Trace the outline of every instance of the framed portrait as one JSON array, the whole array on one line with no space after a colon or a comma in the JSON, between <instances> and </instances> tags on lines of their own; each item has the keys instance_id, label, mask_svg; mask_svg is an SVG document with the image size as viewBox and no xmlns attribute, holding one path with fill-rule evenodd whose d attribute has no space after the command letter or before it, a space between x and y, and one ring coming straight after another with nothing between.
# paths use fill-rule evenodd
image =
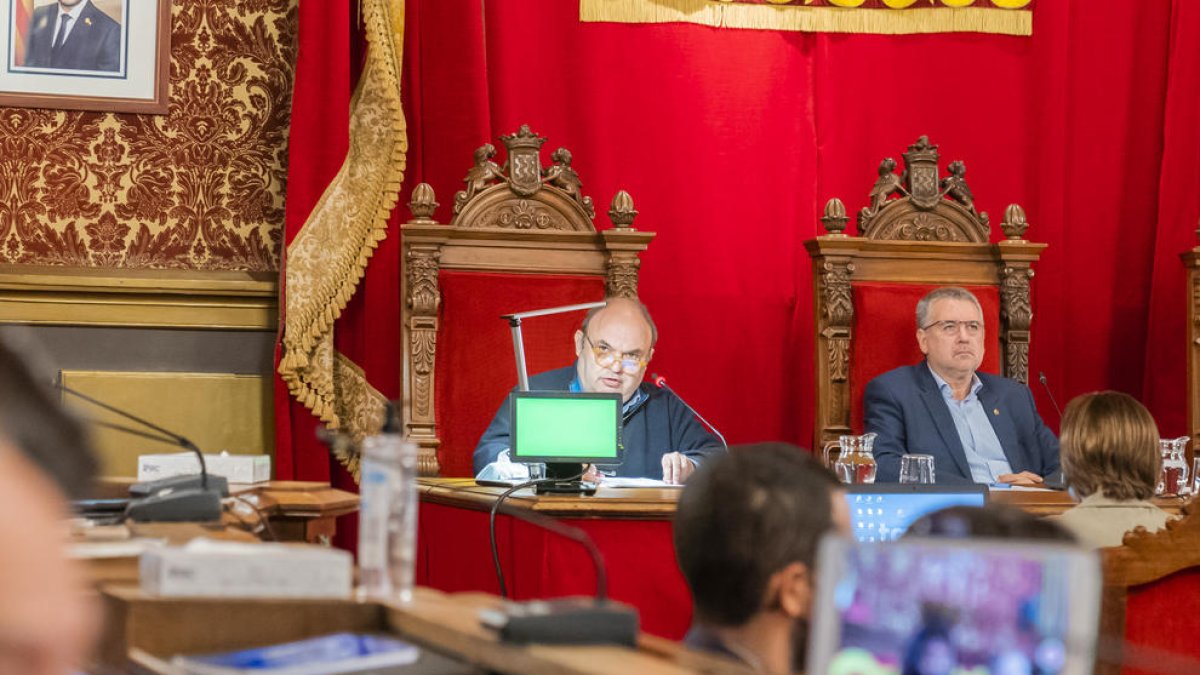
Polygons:
<instances>
[{"instance_id":1,"label":"framed portrait","mask_svg":"<svg viewBox=\"0 0 1200 675\"><path fill-rule=\"evenodd\" d=\"M169 71L171 0L0 0L3 11L0 21L0 107L10 106L166 114Z\"/></svg>"}]
</instances>

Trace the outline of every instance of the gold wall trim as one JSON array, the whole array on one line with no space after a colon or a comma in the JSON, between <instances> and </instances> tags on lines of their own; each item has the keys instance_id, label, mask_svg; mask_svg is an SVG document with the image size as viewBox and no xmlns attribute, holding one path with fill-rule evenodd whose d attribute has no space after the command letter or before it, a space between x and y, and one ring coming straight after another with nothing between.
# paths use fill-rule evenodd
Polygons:
<instances>
[{"instance_id":1,"label":"gold wall trim","mask_svg":"<svg viewBox=\"0 0 1200 675\"><path fill-rule=\"evenodd\" d=\"M21 265L0 265L0 323L60 325L218 329L231 330L275 330L277 319L277 274L269 272L209 272L189 270L111 270L91 268L40 267Z\"/></svg>"},{"instance_id":2,"label":"gold wall trim","mask_svg":"<svg viewBox=\"0 0 1200 675\"><path fill-rule=\"evenodd\" d=\"M967 7L942 6L895 9L886 7L856 8L828 6L785 5L776 0L766 4L752 4L718 0L580 0L580 21L585 22L651 23L688 23L725 28L819 32L888 34L909 34L959 32L975 32L1024 36L1032 36L1032 13L1018 1L986 3ZM1011 4L1011 9L1001 8Z\"/></svg>"},{"instance_id":3,"label":"gold wall trim","mask_svg":"<svg viewBox=\"0 0 1200 675\"><path fill-rule=\"evenodd\" d=\"M225 373L160 372L65 370L59 372L64 385L149 420L190 439L207 454L273 454L273 381L268 376ZM104 476L136 476L139 454L168 454L183 451L177 446L147 439L103 427L94 427L92 431ZM68 395L62 400L82 417L135 428L140 428L121 417Z\"/></svg>"}]
</instances>

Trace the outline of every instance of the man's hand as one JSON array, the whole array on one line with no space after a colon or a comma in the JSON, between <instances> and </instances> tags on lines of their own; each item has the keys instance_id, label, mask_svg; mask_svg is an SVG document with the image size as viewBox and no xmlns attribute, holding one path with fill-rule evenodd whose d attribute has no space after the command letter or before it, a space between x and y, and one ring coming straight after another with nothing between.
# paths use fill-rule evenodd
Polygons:
<instances>
[{"instance_id":1,"label":"man's hand","mask_svg":"<svg viewBox=\"0 0 1200 675\"><path fill-rule=\"evenodd\" d=\"M694 471L695 466L691 460L686 456L678 452L674 452L663 455L662 460L663 480L668 483L673 484L684 484Z\"/></svg>"},{"instance_id":2,"label":"man's hand","mask_svg":"<svg viewBox=\"0 0 1200 675\"><path fill-rule=\"evenodd\" d=\"M581 478L581 481L586 482L599 483L602 479L602 475L594 464L589 466Z\"/></svg>"},{"instance_id":3,"label":"man's hand","mask_svg":"<svg viewBox=\"0 0 1200 675\"><path fill-rule=\"evenodd\" d=\"M1044 479L1038 475L1027 471L1023 471L1015 474L1003 474L997 477L998 482L1017 486L1028 487L1041 487L1044 483Z\"/></svg>"}]
</instances>

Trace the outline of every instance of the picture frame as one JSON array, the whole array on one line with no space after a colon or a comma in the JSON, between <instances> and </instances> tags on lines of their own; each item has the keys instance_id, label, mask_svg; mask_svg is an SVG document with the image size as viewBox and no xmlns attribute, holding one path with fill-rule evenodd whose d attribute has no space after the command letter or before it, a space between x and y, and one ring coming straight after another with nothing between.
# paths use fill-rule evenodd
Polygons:
<instances>
[{"instance_id":1,"label":"picture frame","mask_svg":"<svg viewBox=\"0 0 1200 675\"><path fill-rule=\"evenodd\" d=\"M57 109L162 114L167 113L170 54L171 0L0 0L0 107L31 107Z\"/></svg>"}]
</instances>

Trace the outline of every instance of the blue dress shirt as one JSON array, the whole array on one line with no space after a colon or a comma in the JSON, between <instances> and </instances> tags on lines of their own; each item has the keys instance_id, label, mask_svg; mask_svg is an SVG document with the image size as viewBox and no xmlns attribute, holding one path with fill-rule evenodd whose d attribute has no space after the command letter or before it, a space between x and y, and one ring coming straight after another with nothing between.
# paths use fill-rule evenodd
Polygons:
<instances>
[{"instance_id":1,"label":"blue dress shirt","mask_svg":"<svg viewBox=\"0 0 1200 675\"><path fill-rule=\"evenodd\" d=\"M951 386L930 367L931 373L950 412L968 462L973 482L991 484L996 483L999 475L1013 472L996 433L977 394L982 385L978 376L973 374L970 390L965 398L961 401L954 398Z\"/></svg>"}]
</instances>

